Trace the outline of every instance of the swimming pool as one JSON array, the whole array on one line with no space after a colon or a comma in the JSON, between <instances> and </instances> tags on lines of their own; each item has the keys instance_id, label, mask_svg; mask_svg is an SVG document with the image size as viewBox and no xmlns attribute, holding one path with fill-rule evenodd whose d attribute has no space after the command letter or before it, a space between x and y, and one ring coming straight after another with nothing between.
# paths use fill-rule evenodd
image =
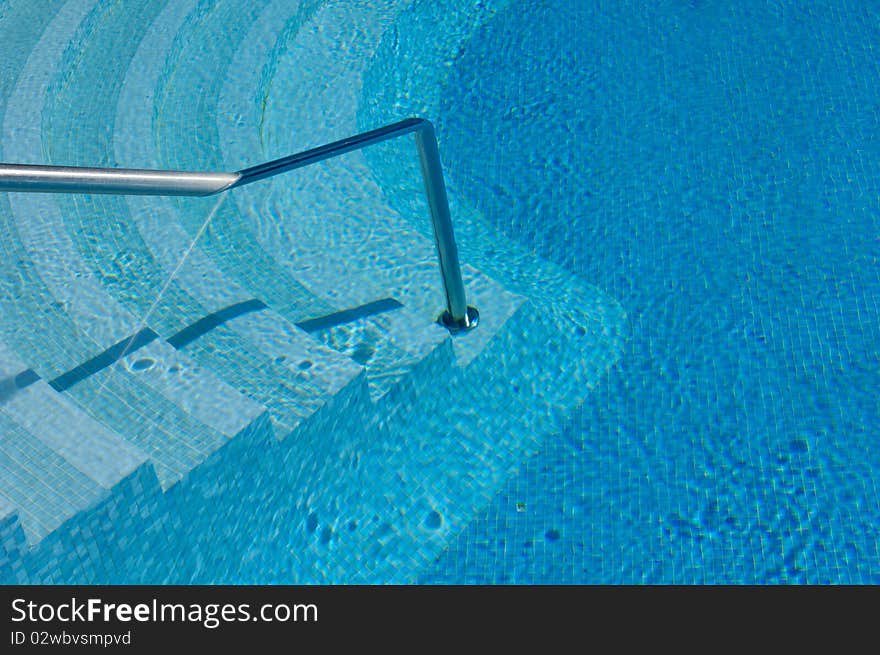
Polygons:
<instances>
[{"instance_id":1,"label":"swimming pool","mask_svg":"<svg viewBox=\"0 0 880 655\"><path fill-rule=\"evenodd\" d=\"M2 78L3 161L232 170L416 114L436 119L466 280L485 320L469 342L435 331L436 281L417 165L406 143L392 143L220 201L2 194L4 359L64 388L66 408L110 457L97 464L46 435L28 442L28 407L12 406L43 383L32 383L3 405L5 480L22 498L0 497L10 579L46 581L418 582L878 582L876 456L872 448L878 425L878 195L876 11L857 6L804 10L781 3L697 3L489 2L103 2L72 0L35 9L28 3L8 2L0 28L11 47ZM403 306L302 335L291 327L387 297ZM82 366L139 328L152 330L157 339L98 373ZM30 514L14 512L31 487L19 477L32 472L49 459L60 480ZM246 305L257 310L221 323L224 309Z\"/></svg>"}]
</instances>

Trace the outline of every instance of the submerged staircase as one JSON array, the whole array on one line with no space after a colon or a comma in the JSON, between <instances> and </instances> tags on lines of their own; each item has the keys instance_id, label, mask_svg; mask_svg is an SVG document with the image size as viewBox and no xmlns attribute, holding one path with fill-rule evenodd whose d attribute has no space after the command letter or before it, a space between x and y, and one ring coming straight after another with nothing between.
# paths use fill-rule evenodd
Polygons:
<instances>
[{"instance_id":1,"label":"submerged staircase","mask_svg":"<svg viewBox=\"0 0 880 655\"><path fill-rule=\"evenodd\" d=\"M2 575L6 582L276 582L403 581L438 552L546 435L556 431L565 411L585 395L601 369L586 356L595 351L601 322L576 313L566 325L555 309L505 292L494 282L471 270L468 295L502 323L453 337L429 317L411 326L411 366L388 387L370 385L370 362L360 363L322 343L332 331L348 331L377 352L384 347L364 335L407 346L403 325L387 331L391 318L414 320L402 306L374 315L347 312L311 325L325 326L310 333L254 302L254 310L221 322L216 316L166 338L144 329L135 341L128 336L66 373L30 367L3 344L0 348L0 469L4 517ZM271 379L224 363L237 358L239 362L271 362ZM196 345L216 335L215 348ZM565 362L579 358L582 364L572 369ZM130 350L117 359L122 343Z\"/></svg>"},{"instance_id":2,"label":"submerged staircase","mask_svg":"<svg viewBox=\"0 0 880 655\"><path fill-rule=\"evenodd\" d=\"M468 343L469 334L453 338L433 321L421 326L439 338L407 372L383 393L370 393L368 368L331 349L300 328L289 328L269 310L258 310L210 330L239 329L261 337L244 356L285 358L287 374L278 375L274 392L246 379L239 389L186 353L205 333L178 350L160 336L95 372L96 364L47 380L4 348L0 349L1 499L4 513L2 579L7 582L364 582L407 581L480 508L523 459L537 449L543 436L557 431L565 411L586 394L599 369L564 366L580 346L588 354L597 338L576 321L560 326L549 308L503 291L484 278L484 291L474 281L472 298L508 318L484 345ZM379 334L380 313L327 329L350 327Z\"/></svg>"},{"instance_id":3,"label":"submerged staircase","mask_svg":"<svg viewBox=\"0 0 880 655\"><path fill-rule=\"evenodd\" d=\"M618 356L624 315L614 301L527 253L500 252L516 269L508 277L464 264L462 274L468 302L481 310L479 327L453 335L437 321L444 299L433 240L389 207L364 158L354 152L307 170L230 191L225 201L135 196L0 194L0 583L407 582L486 504L502 483L560 424ZM129 23L119 24L94 0L70 0L33 30L31 59L11 62L3 118L2 161L27 161L42 151L51 162L125 162L153 168L183 167L194 155L217 169L264 149L264 133L244 128L266 122L266 140L277 140L270 106L265 117L246 115L255 105L235 105L261 81L257 68L234 81L243 91L233 96L217 69L235 57L262 58L258 49L296 40L295 56L305 56L340 31L359 36L349 54L375 42L405 2L358 14L339 4L300 3L295 24L277 20L290 2L256 2L245 13L221 6L193 21L195 2L143 3ZM333 106L339 125L354 126L356 103L333 96L333 87L300 85L296 116ZM83 94L78 92L105 69L103 33L136 65ZM207 43L215 49L194 75L169 74L166 54L176 47L178 60ZM227 105L201 107L172 117L168 109L193 93ZM320 72L345 87L360 71L341 59ZM212 115L221 115L215 138L193 139ZM340 137L314 128L305 147ZM195 38L215 23L223 26L223 40ZM13 1L10 12L31 10ZM295 57L278 64L296 69Z\"/></svg>"}]
</instances>

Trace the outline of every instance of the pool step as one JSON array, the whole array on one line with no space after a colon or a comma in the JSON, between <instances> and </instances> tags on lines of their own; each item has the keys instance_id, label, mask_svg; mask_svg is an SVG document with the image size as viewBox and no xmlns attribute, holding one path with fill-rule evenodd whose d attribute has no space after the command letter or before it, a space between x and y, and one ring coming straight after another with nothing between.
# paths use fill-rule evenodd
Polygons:
<instances>
[{"instance_id":1,"label":"pool step","mask_svg":"<svg viewBox=\"0 0 880 655\"><path fill-rule=\"evenodd\" d=\"M61 397L44 382L38 382L18 392L0 408L0 412L27 432L33 435L53 452L61 457L102 489L112 489L147 460L146 455L110 431L100 423L90 418L66 398Z\"/></svg>"},{"instance_id":2,"label":"pool step","mask_svg":"<svg viewBox=\"0 0 880 655\"><path fill-rule=\"evenodd\" d=\"M145 454L87 415L68 399L56 392L44 381L35 378L5 344L0 341L0 379L5 389L0 404L0 414L4 421L7 442L15 440L9 435L13 433L28 441L32 437L41 443L29 449L28 453L48 451L68 464L87 480L83 487L111 490L147 462ZM53 517L48 513L27 530L30 544L38 541L56 526L60 516ZM24 461L24 457L16 459L10 455L9 464ZM13 492L5 486L1 491L8 495Z\"/></svg>"},{"instance_id":3,"label":"pool step","mask_svg":"<svg viewBox=\"0 0 880 655\"><path fill-rule=\"evenodd\" d=\"M83 580L93 576L108 577L113 574L116 561L102 557L101 550L118 541L147 502L137 492L149 487L155 476L145 454L92 418L44 381L21 375L22 363L0 343L0 377L8 381L16 371L15 379L27 381L7 389L0 404L0 493L16 511L24 539L11 558L15 558L17 579L21 582L26 556L35 554L38 545L47 554L59 540L71 546L66 560L50 557L51 563L38 556L31 557L27 569L45 568L46 581L64 579L62 571ZM80 543L71 542L72 534L90 535ZM113 512L113 523L107 521L108 512Z\"/></svg>"},{"instance_id":4,"label":"pool step","mask_svg":"<svg viewBox=\"0 0 880 655\"><path fill-rule=\"evenodd\" d=\"M311 334L317 340L362 366L365 371L371 397L377 403L388 393L414 376L420 362L450 337L448 331L437 323L432 316L420 314L401 305L395 310L376 315L363 317L344 324L317 330Z\"/></svg>"},{"instance_id":5,"label":"pool step","mask_svg":"<svg viewBox=\"0 0 880 655\"><path fill-rule=\"evenodd\" d=\"M242 392L269 408L278 439L285 439L313 414L322 410L343 411L346 401L358 395L355 388L364 384L362 367L349 359L315 341L303 331L267 307L234 318L224 324L225 331L208 344L194 343L183 348L183 352L192 352L194 357L217 370L228 370L237 376L234 382ZM263 379L264 383L255 383L255 379Z\"/></svg>"},{"instance_id":6,"label":"pool step","mask_svg":"<svg viewBox=\"0 0 880 655\"><path fill-rule=\"evenodd\" d=\"M78 512L84 510L97 503L107 493L95 481L90 479L13 421L3 412L0 416L0 471L4 492L18 508L28 546L36 543Z\"/></svg>"}]
</instances>

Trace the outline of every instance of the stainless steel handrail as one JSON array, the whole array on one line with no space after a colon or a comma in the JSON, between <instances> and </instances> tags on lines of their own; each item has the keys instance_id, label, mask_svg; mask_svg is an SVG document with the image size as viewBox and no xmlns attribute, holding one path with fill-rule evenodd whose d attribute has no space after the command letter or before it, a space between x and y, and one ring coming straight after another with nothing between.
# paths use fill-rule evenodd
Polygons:
<instances>
[{"instance_id":1,"label":"stainless steel handrail","mask_svg":"<svg viewBox=\"0 0 880 655\"><path fill-rule=\"evenodd\" d=\"M418 117L405 120L279 159L231 173L25 165L0 163L0 192L40 192L94 194L185 196L209 196L312 164L410 133L414 134L430 213L447 304L440 320L452 333L476 327L479 319L479 312L467 303L435 132L430 121Z\"/></svg>"}]
</instances>

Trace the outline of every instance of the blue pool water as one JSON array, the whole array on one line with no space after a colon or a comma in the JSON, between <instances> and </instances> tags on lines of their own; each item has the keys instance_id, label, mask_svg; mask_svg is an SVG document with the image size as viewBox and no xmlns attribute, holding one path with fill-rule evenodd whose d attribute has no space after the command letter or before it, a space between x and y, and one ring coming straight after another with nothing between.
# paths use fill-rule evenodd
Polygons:
<instances>
[{"instance_id":1,"label":"blue pool water","mask_svg":"<svg viewBox=\"0 0 880 655\"><path fill-rule=\"evenodd\" d=\"M444 152L456 190L468 196L500 230L608 292L627 310L632 334L621 359L560 437L529 463L422 578L424 582L635 583L748 582L879 583L880 459L880 153L880 11L874 3L704 2L569 2L561 0L508 8L482 26L464 47L443 89L440 119Z\"/></svg>"},{"instance_id":2,"label":"blue pool water","mask_svg":"<svg viewBox=\"0 0 880 655\"><path fill-rule=\"evenodd\" d=\"M0 194L0 582L880 583L880 400L880 9L868 3L759 1L465 0L204 0L10 1L0 4L0 40L9 50L0 63L0 162L234 170L418 114L435 120L468 291L483 313L479 329L453 341L434 323L441 295L421 182L411 142L393 142L211 199ZM138 346L120 357L120 342Z\"/></svg>"}]
</instances>

